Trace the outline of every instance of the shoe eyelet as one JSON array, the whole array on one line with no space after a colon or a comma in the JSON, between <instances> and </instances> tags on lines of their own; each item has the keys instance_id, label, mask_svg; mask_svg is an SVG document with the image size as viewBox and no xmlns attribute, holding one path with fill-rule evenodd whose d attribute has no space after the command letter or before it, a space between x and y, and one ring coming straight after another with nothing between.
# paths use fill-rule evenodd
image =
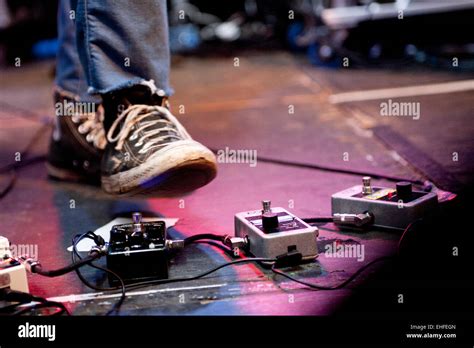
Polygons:
<instances>
[{"instance_id":1,"label":"shoe eyelet","mask_svg":"<svg viewBox=\"0 0 474 348\"><path fill-rule=\"evenodd\" d=\"M83 167L84 169L88 169L90 165L89 161L85 160L83 163Z\"/></svg>"},{"instance_id":2,"label":"shoe eyelet","mask_svg":"<svg viewBox=\"0 0 474 348\"><path fill-rule=\"evenodd\" d=\"M78 123L79 122L79 118L75 117L77 116L72 116L71 119L73 123Z\"/></svg>"},{"instance_id":3,"label":"shoe eyelet","mask_svg":"<svg viewBox=\"0 0 474 348\"><path fill-rule=\"evenodd\" d=\"M80 125L78 128L79 133L81 134L85 134L85 131L83 125Z\"/></svg>"},{"instance_id":4,"label":"shoe eyelet","mask_svg":"<svg viewBox=\"0 0 474 348\"><path fill-rule=\"evenodd\" d=\"M143 145L143 142L138 142L133 146L138 147L139 147Z\"/></svg>"},{"instance_id":5,"label":"shoe eyelet","mask_svg":"<svg viewBox=\"0 0 474 348\"><path fill-rule=\"evenodd\" d=\"M139 135L135 133L133 134L132 135L129 139L131 140L135 140L138 136Z\"/></svg>"},{"instance_id":6,"label":"shoe eyelet","mask_svg":"<svg viewBox=\"0 0 474 348\"><path fill-rule=\"evenodd\" d=\"M93 140L93 138L91 134L87 134L86 139L87 142L92 142Z\"/></svg>"}]
</instances>

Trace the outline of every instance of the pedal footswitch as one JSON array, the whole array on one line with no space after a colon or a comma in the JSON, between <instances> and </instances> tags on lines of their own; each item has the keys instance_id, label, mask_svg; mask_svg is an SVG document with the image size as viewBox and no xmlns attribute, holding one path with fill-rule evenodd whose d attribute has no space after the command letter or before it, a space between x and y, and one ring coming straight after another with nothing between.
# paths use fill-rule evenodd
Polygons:
<instances>
[{"instance_id":1,"label":"pedal footswitch","mask_svg":"<svg viewBox=\"0 0 474 348\"><path fill-rule=\"evenodd\" d=\"M256 257L271 258L275 258L280 255L296 250L303 255L303 260L308 260L316 258L318 254L317 245L318 230L317 227L311 226L283 208L277 207L272 209L270 201L262 201L262 210L256 210L238 213L234 217L235 227L235 236L245 238L249 241L248 251Z\"/></svg>"}]
</instances>

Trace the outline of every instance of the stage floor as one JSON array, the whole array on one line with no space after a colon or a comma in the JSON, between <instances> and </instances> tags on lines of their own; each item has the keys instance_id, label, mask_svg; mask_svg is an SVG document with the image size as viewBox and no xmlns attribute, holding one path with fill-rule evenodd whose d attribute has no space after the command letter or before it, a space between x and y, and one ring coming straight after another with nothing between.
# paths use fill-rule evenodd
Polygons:
<instances>
[{"instance_id":1,"label":"stage floor","mask_svg":"<svg viewBox=\"0 0 474 348\"><path fill-rule=\"evenodd\" d=\"M473 74L450 72L436 72L426 69L383 70L379 69L331 70L312 67L302 58L283 52L244 52L238 55L240 66L234 67L234 57L185 58L173 61L172 81L176 94L171 100L173 111L195 139L214 149L242 149L257 150L257 156L385 174L415 179L419 173L377 135L377 127L388 126L450 174L450 179L442 183L444 189L468 187L474 173L472 102L472 91L405 97L399 100L421 102L420 119L380 117L380 92L366 92L360 102L340 93L472 80ZM260 162L255 167L248 164L220 163L218 176L211 184L184 197L118 199L105 194L97 187L49 181L42 162L21 169L15 187L0 202L1 235L7 236L13 244L38 245L38 258L46 268L60 267L71 260L66 248L75 234L95 229L107 223L118 212L150 211L164 217L179 218L177 225L168 234L181 237L199 233L233 234L233 217L235 213L259 208L261 199L271 199L273 206L281 206L301 217L328 216L331 212L330 195L361 182L361 177ZM301 315L334 313L340 309L355 289L362 286L383 267L382 263L369 269L346 288L335 291L312 291L254 265L233 266L200 280L155 287L131 293L122 306L121 314L214 315L252 314ZM2 71L0 90L0 166L14 162L16 152L21 152L37 129L54 115L51 94L53 61L44 61ZM333 225L321 226L318 242L320 255L317 261L292 271L293 275L325 286L342 282L363 265L380 256L396 254L399 233L369 231L364 234L338 231ZM170 266L170 277L193 275L230 260L222 251L210 245L199 244L188 247L173 259ZM29 275L30 291L40 296L53 297L91 293L73 273L55 280ZM66 304L77 315L104 314L118 298L98 297L94 300L78 296ZM334 242L364 245L364 259L326 257L325 246ZM49 134L44 134L29 156L46 153ZM105 277L92 271L88 275L99 280ZM0 185L5 185L10 177L1 175ZM381 180L376 182L382 185L395 185ZM456 151L459 160L452 161Z\"/></svg>"}]
</instances>

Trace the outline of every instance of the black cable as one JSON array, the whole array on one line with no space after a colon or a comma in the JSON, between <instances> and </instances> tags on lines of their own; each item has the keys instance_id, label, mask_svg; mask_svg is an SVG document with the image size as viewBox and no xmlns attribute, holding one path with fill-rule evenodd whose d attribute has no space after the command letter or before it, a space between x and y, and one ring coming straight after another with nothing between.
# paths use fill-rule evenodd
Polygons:
<instances>
[{"instance_id":1,"label":"black cable","mask_svg":"<svg viewBox=\"0 0 474 348\"><path fill-rule=\"evenodd\" d=\"M229 256L235 258L234 250L231 249L220 243L210 240L197 240L199 241L195 241L195 243L199 243L206 244L213 246L221 250Z\"/></svg>"},{"instance_id":2,"label":"black cable","mask_svg":"<svg viewBox=\"0 0 474 348\"><path fill-rule=\"evenodd\" d=\"M370 176L376 179L383 179L396 182L403 181L407 181L417 185L423 186L425 183L421 180L408 179L399 177L376 173L372 173L355 170L351 170L347 169L306 163L289 161L267 157L259 156L258 160L261 162L271 163L281 165L324 171L353 175L364 176ZM0 173L10 170L15 170L19 168L45 160L46 156L38 156L28 160L28 161L22 164L19 162L8 165L0 169ZM24 158L42 134L46 128L52 127L52 122L48 122L39 129L34 135L22 153ZM4 103L0 103L5 107L10 107L15 112L23 116L27 114L39 119L39 115L27 110ZM6 196L11 190L13 188L16 181L16 173L13 173L11 178L5 189L0 192L0 199ZM219 151L216 149L211 149L215 154Z\"/></svg>"},{"instance_id":3,"label":"black cable","mask_svg":"<svg viewBox=\"0 0 474 348\"><path fill-rule=\"evenodd\" d=\"M239 264L254 262L273 262L277 260L274 258L245 258L231 261L220 265L213 268L198 275L190 277L177 278L167 279L160 279L148 281L132 284L126 286L127 290L139 288L148 286L152 285L165 284L179 282L183 282L195 280L202 278L217 271L221 269L232 265Z\"/></svg>"},{"instance_id":4,"label":"black cable","mask_svg":"<svg viewBox=\"0 0 474 348\"><path fill-rule=\"evenodd\" d=\"M0 174L10 172L10 177L8 183L5 188L0 191L0 199L4 198L13 188L16 183L18 177L17 173L17 169L20 169L29 165L41 162L45 160L47 156L41 155L39 156L31 157L18 162L12 163L0 168Z\"/></svg>"},{"instance_id":5,"label":"black cable","mask_svg":"<svg viewBox=\"0 0 474 348\"><path fill-rule=\"evenodd\" d=\"M314 289L323 290L336 290L341 288L345 286L354 279L366 269L372 265L380 261L394 258L394 256L385 256L376 259L362 267L344 282L336 286L331 287L323 286L306 282L295 278L283 272L276 269L274 264L271 268L273 272L277 274L287 278L291 280ZM413 227L423 220L421 218L414 221L407 226L404 230L399 240L397 249L397 253L399 256L404 241L407 235L413 228ZM303 219L303 221L311 220L315 220L320 218L313 219Z\"/></svg>"},{"instance_id":6,"label":"black cable","mask_svg":"<svg viewBox=\"0 0 474 348\"><path fill-rule=\"evenodd\" d=\"M126 291L150 286L197 280L228 266L252 262L274 262L279 261L275 258L246 258L231 261L220 265L195 276L167 279L159 279L141 282L128 285L123 285L119 287L102 288L88 282L82 275L79 269L75 270L82 282L92 289L103 291L112 291L122 289L120 299L108 313L118 311L126 296ZM307 286L313 289L322 290L336 290L344 287L357 277L365 270L374 264L383 260L390 259L393 257L380 257L363 266L347 279L343 282L334 286L323 286L303 281L293 277L277 269L275 263L271 268L273 273L280 275L300 284ZM212 243L212 241L206 241L206 239L221 241L225 240L225 236L210 234L200 234L189 237L185 239L185 245L195 242L208 242ZM82 235L78 238L73 239L73 264L75 261L74 255L79 256L76 246L79 241L84 238L94 238L88 233ZM120 277L111 271L96 265L89 263L88 265L104 271L113 273L121 281Z\"/></svg>"},{"instance_id":7,"label":"black cable","mask_svg":"<svg viewBox=\"0 0 474 348\"><path fill-rule=\"evenodd\" d=\"M273 158L267 157L263 157L259 155L257 160L260 162L269 163L287 166L317 170L336 173L353 175L362 176L370 176L375 179L384 179L390 181L396 182L405 181L410 182L417 185L423 186L425 182L421 180L410 179L378 173L372 173L363 171L346 169L342 168L299 162L289 161ZM217 154L218 149L211 148L211 152L212 151Z\"/></svg>"},{"instance_id":8,"label":"black cable","mask_svg":"<svg viewBox=\"0 0 474 348\"><path fill-rule=\"evenodd\" d=\"M266 261L268 262L275 261L275 259L259 258L246 258L220 265L210 270L204 272L196 276L191 277L167 279L160 279L142 282L128 285L124 285L124 283L120 276L114 272L106 268L90 263L88 265L97 269L110 273L120 281L121 286L105 288L90 283L82 274L79 269L80 268L75 269L76 273L81 281L87 286L92 289L100 291L112 291L121 289L121 296L119 300L107 314L115 312L119 310L126 297L126 290L135 289L152 285L165 284L177 282L181 282L190 281L202 278L223 268L231 265L252 262L259 262ZM211 234L198 234L189 237L184 240L186 245L196 242L212 243L212 240L223 242L226 236ZM94 239L95 234L89 231L73 238L73 247L72 258L73 264L76 263L76 257L81 258L77 250L77 245L79 241L85 238ZM227 252L232 252L229 248Z\"/></svg>"},{"instance_id":9,"label":"black cable","mask_svg":"<svg viewBox=\"0 0 474 348\"><path fill-rule=\"evenodd\" d=\"M31 294L25 292L9 289L11 288L3 288L5 289L0 289L0 301L13 302L25 303L34 302L32 301L40 302L44 300L43 298L35 296Z\"/></svg>"},{"instance_id":10,"label":"black cable","mask_svg":"<svg viewBox=\"0 0 474 348\"><path fill-rule=\"evenodd\" d=\"M32 157L24 159L20 161L8 164L0 168L0 173L8 172L9 171L16 169L20 169L27 166L45 161L47 156L43 155L39 155L37 156Z\"/></svg>"},{"instance_id":11,"label":"black cable","mask_svg":"<svg viewBox=\"0 0 474 348\"><path fill-rule=\"evenodd\" d=\"M43 276L50 277L55 277L64 275L77 269L103 256L99 252L94 252L86 257L81 259L77 262L62 268L54 270L43 270L41 264L36 264L31 266L32 273L35 273Z\"/></svg>"},{"instance_id":12,"label":"black cable","mask_svg":"<svg viewBox=\"0 0 474 348\"><path fill-rule=\"evenodd\" d=\"M26 303L16 303L11 305L5 306L0 308L0 316L4 316L11 315L15 309L24 304Z\"/></svg>"},{"instance_id":13,"label":"black cable","mask_svg":"<svg viewBox=\"0 0 474 348\"><path fill-rule=\"evenodd\" d=\"M307 223L329 223L334 221L334 218L332 217L315 217L313 218L306 218L300 219L303 221Z\"/></svg>"},{"instance_id":14,"label":"black cable","mask_svg":"<svg viewBox=\"0 0 474 348\"><path fill-rule=\"evenodd\" d=\"M112 291L121 289L121 295L119 300L107 314L108 314L118 311L126 298L126 290L130 290L149 286L196 280L202 278L223 268L231 265L252 262L271 262L277 259L261 258L246 258L232 261L218 266L195 276L189 277L166 279L160 279L136 283L135 284L125 285L121 277L114 272L110 270L88 262L89 266L99 269L114 275L120 282L121 286L105 288L91 284L82 274L78 267L75 271L81 281L87 286L95 290L102 291ZM188 244L195 242L208 242L202 239L208 239L222 241L226 237L212 234L199 234L186 238L184 242ZM72 260L74 264L76 261L75 257L81 258L77 250L77 243L84 238L89 238L94 239L91 235L92 232L88 232L82 235L74 237L73 244Z\"/></svg>"},{"instance_id":15,"label":"black cable","mask_svg":"<svg viewBox=\"0 0 474 348\"><path fill-rule=\"evenodd\" d=\"M420 180L409 179L377 173L372 173L361 171L313 164L289 161L273 158L259 156L258 160L261 162L310 169L345 174L363 176L370 176L376 179L383 179L396 182L403 181L407 181L417 185L423 186L424 182ZM31 159L23 164L15 163L10 164L0 169L0 173L10 170L15 170L28 165L33 164L46 159L46 156L38 156ZM22 153L24 158L26 155L42 134L46 128L50 128L52 125L51 121L41 127L32 138L25 149ZM0 194L0 199L6 196L10 192L14 185L16 180L16 176L12 176L11 180L5 189ZM211 149L215 154L219 151L216 149Z\"/></svg>"},{"instance_id":16,"label":"black cable","mask_svg":"<svg viewBox=\"0 0 474 348\"><path fill-rule=\"evenodd\" d=\"M412 222L406 227L401 236L398 243L397 253L400 254L401 248L402 250L403 243L406 237L413 227L423 220L424 219L420 218Z\"/></svg>"},{"instance_id":17,"label":"black cable","mask_svg":"<svg viewBox=\"0 0 474 348\"><path fill-rule=\"evenodd\" d=\"M185 282L199 279L204 277L221 269L232 265L253 262L272 262L277 259L263 258L247 258L245 259L241 259L222 264L214 268L204 272L196 276L180 278L164 279L160 279L142 282L137 283L128 285L125 286L126 290L131 290L146 287L153 285L159 285L172 283L179 282ZM117 304L115 310L118 310L123 301L120 301L120 304ZM122 293L121 299L125 297Z\"/></svg>"},{"instance_id":18,"label":"black cable","mask_svg":"<svg viewBox=\"0 0 474 348\"><path fill-rule=\"evenodd\" d=\"M7 185L4 189L0 191L0 199L4 198L13 188L17 180L17 169L23 168L29 165L37 163L46 159L46 156L43 155L30 158L25 158L29 153L35 144L40 138L43 135L44 131L52 126L52 122L50 122L43 125L35 132L33 136L20 154L24 158L20 161L16 161L0 168L0 173L11 172L11 175Z\"/></svg>"},{"instance_id":19,"label":"black cable","mask_svg":"<svg viewBox=\"0 0 474 348\"><path fill-rule=\"evenodd\" d=\"M101 291L108 291L117 290L121 287L107 287L109 288L100 287L89 282L82 274L79 267L75 271L81 281L88 287L94 290ZM77 245L82 239L86 237L87 233L82 235L77 235L72 239L73 250L71 254L72 263L76 263L76 256L80 261L82 258L77 249ZM91 263L87 266L107 272L115 275L117 279L121 279L115 272L94 264L95 263Z\"/></svg>"},{"instance_id":20,"label":"black cable","mask_svg":"<svg viewBox=\"0 0 474 348\"><path fill-rule=\"evenodd\" d=\"M218 241L223 243L226 237L226 236L207 233L205 234L198 234L188 237L184 239L184 245L186 246L196 241L201 240L205 240L205 239Z\"/></svg>"},{"instance_id":21,"label":"black cable","mask_svg":"<svg viewBox=\"0 0 474 348\"><path fill-rule=\"evenodd\" d=\"M64 314L62 313L67 313L67 315L71 315L70 314L67 309L62 303L58 302L45 300L45 301L22 308L16 311L11 314L13 316L17 316L31 311L34 310L42 308L58 308L59 310L49 316L58 316Z\"/></svg>"},{"instance_id":22,"label":"black cable","mask_svg":"<svg viewBox=\"0 0 474 348\"><path fill-rule=\"evenodd\" d=\"M17 174L15 170L11 170L10 173L10 177L8 181L8 183L5 188L3 188L0 192L0 199L4 198L13 188L17 180Z\"/></svg>"},{"instance_id":23,"label":"black cable","mask_svg":"<svg viewBox=\"0 0 474 348\"><path fill-rule=\"evenodd\" d=\"M46 308L55 307L60 309L51 315L60 315L64 313L70 315L66 307L61 303L47 300L47 299L23 292L9 289L2 289L0 292L0 300L8 302L17 302L17 303L7 306L0 308L0 315L20 315L31 311L35 309L42 308ZM16 309L21 306L25 306L24 308Z\"/></svg>"},{"instance_id":24,"label":"black cable","mask_svg":"<svg viewBox=\"0 0 474 348\"><path fill-rule=\"evenodd\" d=\"M201 278L222 268L233 264L262 261L274 261L274 259L255 258L238 260L221 265L215 268L193 277L155 280L133 284L126 286L122 278L114 272L106 268L91 263L102 255L98 253L93 253L84 258L81 257L77 250L77 245L82 239L87 238L91 239L97 242L98 236L89 231L81 235L73 237L73 250L71 255L72 261L71 265L55 270L47 271L43 271L40 264L32 266L32 271L43 276L54 277L63 275L74 270L82 282L87 286L92 289L100 291L112 291L121 289L121 296L119 300L107 314L117 311L126 298L126 289L132 289L157 284L163 284L177 282L189 281ZM121 286L105 288L95 285L89 282L82 274L78 268L87 265L113 275L120 282ZM211 234L198 234L185 239L185 246L195 242L209 239L223 242L226 236ZM76 256L80 260L76 261Z\"/></svg>"},{"instance_id":25,"label":"black cable","mask_svg":"<svg viewBox=\"0 0 474 348\"><path fill-rule=\"evenodd\" d=\"M96 265L91 262L88 265L93 268L103 271L110 274L116 278L119 282L121 286L105 288L97 286L89 282L82 274L78 267L75 271L81 281L88 287L95 290L100 291L111 291L121 289L121 296L119 300L114 305L105 315L109 315L119 310L126 297L125 284L123 280L118 274L107 268ZM75 236L72 241L73 249L71 256L73 264L77 261L75 259L76 255L81 261L82 259L77 250L77 244L84 238L89 238L97 242L99 236L94 233L90 231L84 234Z\"/></svg>"},{"instance_id":26,"label":"black cable","mask_svg":"<svg viewBox=\"0 0 474 348\"><path fill-rule=\"evenodd\" d=\"M8 110L8 108L11 112L15 113L21 117L26 119L30 121L41 121L41 120L44 116L31 110L26 108L18 107L18 105L14 105L3 101L0 101L0 105L2 110Z\"/></svg>"},{"instance_id":27,"label":"black cable","mask_svg":"<svg viewBox=\"0 0 474 348\"><path fill-rule=\"evenodd\" d=\"M236 260L223 264L195 276L169 279L159 279L131 284L126 286L122 278L114 272L106 268L91 263L102 255L98 253L93 253L84 258L81 257L77 250L77 245L82 239L87 238L94 240L97 244L102 245L105 243L103 238L90 231L80 235L76 235L73 240L72 264L57 270L47 271L43 271L39 264L32 266L33 272L44 276L53 277L65 274L74 270L82 282L87 286L95 290L104 291L112 291L121 289L121 296L119 300L107 314L107 315L119 310L126 297L126 290L136 289L153 285L156 285L190 281L202 278L223 268L231 265L254 262L278 262L278 259L266 258L248 258ZM336 290L344 287L365 270L374 264L393 257L380 257L363 266L345 281L335 286L324 286L311 283L297 279L281 271L276 268L276 263L271 268L272 272L298 283L319 290ZM84 264L108 273L118 279L121 285L116 287L103 288L93 284L86 280L79 270ZM195 242L203 242L212 243L212 240L224 242L226 236L211 234L198 234L185 239L185 246ZM320 218L306 219L304 221L319 222L328 222L333 218L325 217ZM399 241L399 248L406 234L418 220L407 226ZM17 314L22 313L28 309L21 309ZM45 304L38 307L42 307L55 306ZM47 300L39 302L41 304Z\"/></svg>"},{"instance_id":28,"label":"black cable","mask_svg":"<svg viewBox=\"0 0 474 348\"><path fill-rule=\"evenodd\" d=\"M322 290L337 290L343 288L353 280L365 270L374 264L384 260L395 258L392 256L383 256L385 257L380 257L374 260L363 266L353 274L347 279L341 283L337 285L333 286L325 286L319 285L312 283L306 282L293 277L290 275L279 270L275 268L274 264L271 269L275 274L280 275L300 284L307 286L313 289Z\"/></svg>"},{"instance_id":29,"label":"black cable","mask_svg":"<svg viewBox=\"0 0 474 348\"><path fill-rule=\"evenodd\" d=\"M126 291L155 285L159 285L197 280L228 266L252 262L275 262L279 260L276 258L245 258L228 262L217 266L195 276L167 279L159 279L141 282L128 285L124 285L123 281L120 276L108 269L89 263L87 265L112 274L121 282L121 287L113 287L105 288L94 285L87 281L80 272L79 268L76 269L76 272L83 283L87 286L95 290L104 291L112 291L121 289L121 295L119 300L107 314L109 314L119 310L126 297ZM276 263L271 268L272 272L276 274L313 289L322 290L335 290L343 288L368 268L374 264L387 259L391 259L394 257L388 256L378 258L363 266L359 269L347 279L338 285L332 286L324 286L311 283L297 279L281 271L276 268ZM204 241L207 239L222 241L226 237L212 234L200 234L189 237L185 239L185 245L195 242L205 242L212 243L212 241ZM77 251L77 243L84 238L89 238L94 239L91 231L80 236L76 236L73 240L73 253L72 255L73 265L76 261L74 256L81 257Z\"/></svg>"},{"instance_id":30,"label":"black cable","mask_svg":"<svg viewBox=\"0 0 474 348\"><path fill-rule=\"evenodd\" d=\"M82 259L77 250L77 243L84 238L89 238L97 242L98 236L90 231L80 235L76 235L73 240L72 265L55 271L49 271L48 273L54 272L55 275L64 272L74 270L82 282L87 286L95 290L104 291L112 291L121 289L121 296L119 300L107 314L109 314L119 310L126 297L126 290L136 289L148 286L190 281L199 279L231 265L253 262L274 262L278 259L266 258L248 258L236 260L222 264L216 267L195 276L169 279L161 279L146 281L128 285L125 285L122 278L114 272L106 268L93 264L92 261L96 259L97 255L91 255ZM87 265L106 272L117 278L121 284L121 286L105 288L92 284L84 278L79 269L82 265ZM323 286L303 281L293 277L277 269L275 263L271 268L272 272L298 283L318 290L336 290L344 287L353 280L365 270L374 264L383 260L389 259L393 257L380 257L363 266L345 281L335 286ZM195 242L203 242L212 243L213 240L223 242L226 237L221 235L209 234L198 234L185 239L185 246ZM305 219L315 222L325 222L331 218L323 218ZM406 232L411 229L412 223L405 230L399 243L400 244ZM77 256L80 261L75 261Z\"/></svg>"}]
</instances>

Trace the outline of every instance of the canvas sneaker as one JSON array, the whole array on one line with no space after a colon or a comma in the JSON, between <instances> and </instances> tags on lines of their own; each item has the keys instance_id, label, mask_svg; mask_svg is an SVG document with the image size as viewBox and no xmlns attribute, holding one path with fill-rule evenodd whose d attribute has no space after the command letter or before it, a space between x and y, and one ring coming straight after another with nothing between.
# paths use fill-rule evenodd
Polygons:
<instances>
[{"instance_id":1,"label":"canvas sneaker","mask_svg":"<svg viewBox=\"0 0 474 348\"><path fill-rule=\"evenodd\" d=\"M105 126L107 134L107 144L102 162L102 188L108 193L120 195L150 194L165 195L176 195L192 191L205 185L215 178L217 171L216 159L213 153L206 147L193 139L169 109L166 96L159 96L153 81L104 95L103 102L105 113Z\"/></svg>"}]
</instances>

